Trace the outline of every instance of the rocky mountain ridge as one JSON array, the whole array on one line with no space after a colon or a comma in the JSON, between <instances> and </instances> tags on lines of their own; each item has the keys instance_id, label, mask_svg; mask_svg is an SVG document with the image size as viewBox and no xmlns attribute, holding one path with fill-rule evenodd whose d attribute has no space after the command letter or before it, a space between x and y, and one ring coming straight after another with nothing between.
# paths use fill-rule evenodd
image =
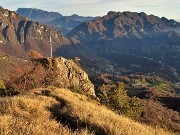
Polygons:
<instances>
[{"instance_id":1,"label":"rocky mountain ridge","mask_svg":"<svg viewBox=\"0 0 180 135\"><path fill-rule=\"evenodd\" d=\"M50 49L49 40L50 36L52 37L53 47L53 51L57 51L56 53L58 53L58 51L57 50L63 46L67 46L72 44L72 42L67 38L59 31L53 28L38 22L34 22L28 18L24 17L20 15L15 12L4 9L1 6L0 9L0 45L1 43L0 48L1 52L4 52L11 55L23 57L21 56L27 56L27 52L31 50L35 50L42 54L42 55L49 56L50 54Z\"/></svg>"},{"instance_id":2,"label":"rocky mountain ridge","mask_svg":"<svg viewBox=\"0 0 180 135\"><path fill-rule=\"evenodd\" d=\"M151 38L153 33L161 32L165 32L172 31L168 28L176 28L180 27L180 23L173 20L172 19L168 20L168 19L164 17L160 18L156 16L152 15L147 15L147 14L143 12L139 13L135 12L118 12L110 11L104 16L96 19L96 20L82 24L76 28L71 32L68 35L69 37L74 36L79 37L77 38L81 40L84 36L84 38L91 37L91 39L101 40L105 39L106 40L112 40L118 37L122 37L131 38L133 37L139 39L147 38Z\"/></svg>"},{"instance_id":3,"label":"rocky mountain ridge","mask_svg":"<svg viewBox=\"0 0 180 135\"><path fill-rule=\"evenodd\" d=\"M18 8L16 12L23 15L24 16L25 16L33 20L34 21L42 22L51 21L56 18L61 18L64 16L57 12L50 12L35 8Z\"/></svg>"}]
</instances>

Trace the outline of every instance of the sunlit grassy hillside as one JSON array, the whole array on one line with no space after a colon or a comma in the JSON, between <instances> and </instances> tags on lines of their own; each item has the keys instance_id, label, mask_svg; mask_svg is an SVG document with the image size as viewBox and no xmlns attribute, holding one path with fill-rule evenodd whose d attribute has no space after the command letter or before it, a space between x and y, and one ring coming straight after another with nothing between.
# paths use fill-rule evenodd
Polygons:
<instances>
[{"instance_id":1,"label":"sunlit grassy hillside","mask_svg":"<svg viewBox=\"0 0 180 135\"><path fill-rule=\"evenodd\" d=\"M0 98L0 134L3 135L56 135L60 134L65 135L71 134L84 135L90 134L103 135L170 135L171 133L167 132L162 129L158 128L154 128L146 125L141 124L123 116L116 114L110 110L109 110L95 101L93 101L87 97L72 92L68 90L63 89L51 88L45 89L37 89L26 95L22 95L13 97Z\"/></svg>"}]
</instances>

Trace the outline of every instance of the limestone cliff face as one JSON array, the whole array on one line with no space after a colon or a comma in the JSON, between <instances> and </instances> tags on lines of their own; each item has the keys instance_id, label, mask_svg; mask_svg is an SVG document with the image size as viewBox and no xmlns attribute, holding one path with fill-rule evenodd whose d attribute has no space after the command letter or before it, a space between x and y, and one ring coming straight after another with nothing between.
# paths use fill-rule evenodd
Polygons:
<instances>
[{"instance_id":1,"label":"limestone cliff face","mask_svg":"<svg viewBox=\"0 0 180 135\"><path fill-rule=\"evenodd\" d=\"M53 71L57 76L54 81L60 86L64 88L73 87L75 87L74 86L79 88L85 92L89 93L87 94L95 95L94 90L94 86L90 81L87 74L71 60L68 60L62 57L58 57L60 58L47 58L39 59L39 61L43 66L49 70Z\"/></svg>"}]
</instances>

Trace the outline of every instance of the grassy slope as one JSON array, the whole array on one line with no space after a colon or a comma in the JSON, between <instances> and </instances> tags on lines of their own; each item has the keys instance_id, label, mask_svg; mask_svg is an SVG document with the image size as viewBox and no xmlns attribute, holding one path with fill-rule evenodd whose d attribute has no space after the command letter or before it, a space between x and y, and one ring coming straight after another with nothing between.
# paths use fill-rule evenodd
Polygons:
<instances>
[{"instance_id":1,"label":"grassy slope","mask_svg":"<svg viewBox=\"0 0 180 135\"><path fill-rule=\"evenodd\" d=\"M122 135L167 135L172 134L159 128L153 128L149 126L135 122L132 120L123 116L118 115L104 107L94 101L90 101L87 97L72 92L68 90L53 88L49 88L45 90L43 89L39 89L33 90L29 95L23 95L10 98L0 98L0 134L7 135L5 134L22 135L26 134L31 135L50 135L63 134L61 135L76 134L80 134L87 135L85 134Z\"/></svg>"}]
</instances>

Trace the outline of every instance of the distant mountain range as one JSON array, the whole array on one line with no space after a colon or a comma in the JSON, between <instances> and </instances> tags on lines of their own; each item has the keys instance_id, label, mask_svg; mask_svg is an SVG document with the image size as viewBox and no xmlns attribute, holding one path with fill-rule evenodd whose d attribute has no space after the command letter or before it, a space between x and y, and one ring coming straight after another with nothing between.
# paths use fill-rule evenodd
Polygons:
<instances>
[{"instance_id":1,"label":"distant mountain range","mask_svg":"<svg viewBox=\"0 0 180 135\"><path fill-rule=\"evenodd\" d=\"M137 72L146 71L147 73L154 72L156 68L163 70L163 74L174 75L170 78L175 78L179 76L180 70L180 32L179 34L180 23L174 20L170 20L164 17L160 18L153 15L147 15L146 13L126 12L115 12L111 11L103 17L95 18L91 21L92 17L82 17L77 15L73 15L69 17L65 17L58 13L54 12L49 12L37 9L28 9L28 12L24 9L18 9L18 13L20 10L32 17L31 19L18 14L15 12L10 11L1 7L0 10L0 51L16 56L27 56L28 52L32 50L35 50L45 56L50 56L50 47L49 42L50 35L52 36L53 46L53 56L63 56L67 58L80 57L101 57L117 63L125 67L128 67L128 71ZM60 21L62 23L64 28L68 28L70 32L65 36L58 30L51 27L52 25L58 26ZM43 21L47 20L48 23L51 23L51 26L46 25L42 23L32 21L32 19L37 20ZM143 70L145 65L149 70ZM83 21L90 21L88 22L80 23ZM32 16L33 13L36 16Z\"/></svg>"},{"instance_id":2,"label":"distant mountain range","mask_svg":"<svg viewBox=\"0 0 180 135\"><path fill-rule=\"evenodd\" d=\"M69 39L63 35L60 31L54 28L44 24L43 23L35 22L28 18L7 9L0 7L0 52L9 54L10 55L17 56L21 57L28 56L28 52L35 50L41 54L45 56L50 56L50 46L49 44L50 36L52 37L53 49L53 56L76 56L76 54L79 54L86 55L90 54L85 50L89 50L82 47L76 46L78 42L74 39L73 38ZM55 17L51 14L52 16L47 18ZM41 17L44 18L45 20L45 17ZM58 15L58 13L55 14Z\"/></svg>"},{"instance_id":3,"label":"distant mountain range","mask_svg":"<svg viewBox=\"0 0 180 135\"><path fill-rule=\"evenodd\" d=\"M64 16L59 13L55 12L50 12L39 9L33 8L18 8L16 12L33 20L34 21L36 21L44 23L54 27L60 30L63 34L67 34L69 32L74 28L83 22L86 22L91 21L95 19L95 17L88 17L80 16L76 14L74 14L70 16Z\"/></svg>"},{"instance_id":4,"label":"distant mountain range","mask_svg":"<svg viewBox=\"0 0 180 135\"><path fill-rule=\"evenodd\" d=\"M174 67L180 72L180 29L180 23L174 20L170 19L170 20L164 17L160 18L156 16L152 15L148 15L142 12L141 13L131 12L115 12L111 11L106 15L96 19L90 22L83 23L75 28L69 33L68 32L67 37L72 37L79 41L80 43L85 45L89 47L95 53L100 56L106 57L110 56L115 55L116 60L122 56L122 54L125 59L125 56L129 57L129 54L135 56L146 58L152 58L157 60L157 61L165 63ZM110 60L114 57L109 57ZM134 57L131 58L134 59Z\"/></svg>"},{"instance_id":5,"label":"distant mountain range","mask_svg":"<svg viewBox=\"0 0 180 135\"><path fill-rule=\"evenodd\" d=\"M68 37L75 36L79 39L85 41L86 41L86 37L88 41L90 40L94 40L92 41L99 40L113 40L119 38L133 38L143 40L143 39L156 37L158 35L163 34L167 34L168 37L179 37L180 35L180 31L178 32L177 32L180 27L180 23L175 21L176 20L168 20L168 19L164 17L160 18L156 16L152 15L147 15L146 13L140 12L142 13L130 12L117 12L109 11L108 14L93 21L85 23L83 23L76 28L68 34ZM81 33L78 32L81 31Z\"/></svg>"}]
</instances>

